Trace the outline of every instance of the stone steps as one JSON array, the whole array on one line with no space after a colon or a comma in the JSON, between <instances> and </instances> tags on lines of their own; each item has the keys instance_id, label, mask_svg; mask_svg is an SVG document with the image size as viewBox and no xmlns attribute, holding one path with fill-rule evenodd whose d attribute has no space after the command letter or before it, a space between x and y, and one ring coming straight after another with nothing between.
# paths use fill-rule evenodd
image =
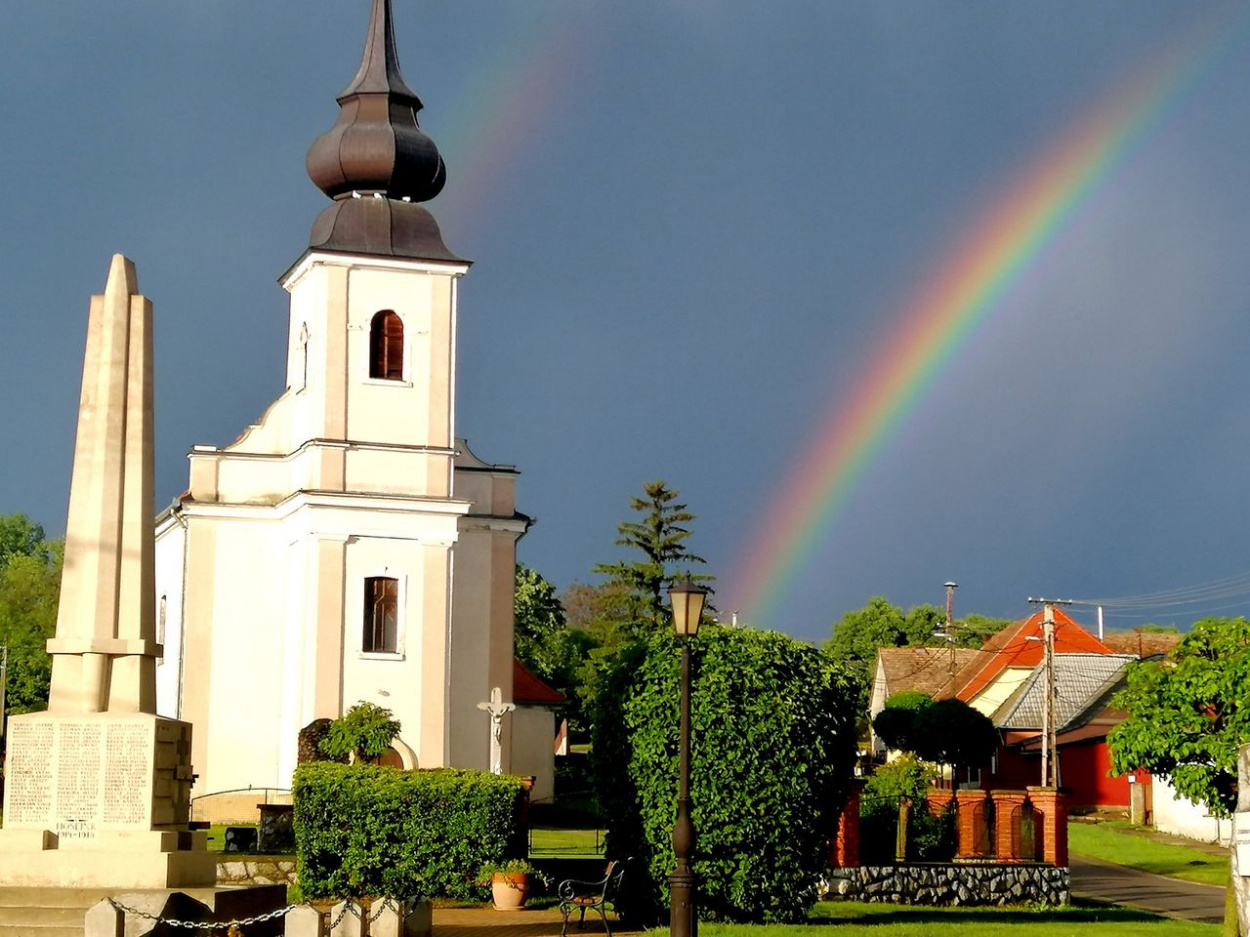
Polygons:
<instances>
[{"instance_id":1,"label":"stone steps","mask_svg":"<svg viewBox=\"0 0 1250 937\"><path fill-rule=\"evenodd\" d=\"M108 895L108 891L97 889L75 889L0 887L0 937L84 937L84 916L89 908Z\"/></svg>"}]
</instances>

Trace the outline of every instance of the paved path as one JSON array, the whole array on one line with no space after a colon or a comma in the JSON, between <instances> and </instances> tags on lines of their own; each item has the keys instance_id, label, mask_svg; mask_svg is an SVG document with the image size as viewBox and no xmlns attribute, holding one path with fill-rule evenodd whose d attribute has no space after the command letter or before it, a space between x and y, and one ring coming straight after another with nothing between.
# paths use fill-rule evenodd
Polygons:
<instances>
[{"instance_id":1,"label":"paved path","mask_svg":"<svg viewBox=\"0 0 1250 937\"><path fill-rule=\"evenodd\" d=\"M1226 893L1225 887L1195 883L1101 862L1087 857L1070 856L1071 889L1073 896L1138 908L1180 919L1218 923L1224 920Z\"/></svg>"},{"instance_id":2,"label":"paved path","mask_svg":"<svg viewBox=\"0 0 1250 937\"><path fill-rule=\"evenodd\" d=\"M561 914L555 909L502 912L487 907L462 909L433 909L433 937L559 937L562 924ZM606 937L602 921L597 914L588 914L584 930L577 930L575 917L569 922L568 937ZM615 915L609 912L612 935L632 935L640 932L619 924Z\"/></svg>"}]
</instances>

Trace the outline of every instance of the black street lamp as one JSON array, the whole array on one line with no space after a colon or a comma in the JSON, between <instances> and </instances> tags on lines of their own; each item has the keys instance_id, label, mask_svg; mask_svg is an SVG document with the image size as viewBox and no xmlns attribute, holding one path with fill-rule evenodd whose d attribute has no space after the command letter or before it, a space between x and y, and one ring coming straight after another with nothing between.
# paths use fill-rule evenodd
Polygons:
<instances>
[{"instance_id":1,"label":"black street lamp","mask_svg":"<svg viewBox=\"0 0 1250 937\"><path fill-rule=\"evenodd\" d=\"M690 813L689 781L690 771L690 706L691 684L689 639L697 634L708 590L696 585L688 577L682 582L673 584L669 590L674 628L682 646L682 665L680 695L680 723L677 816L673 834L676 868L670 876L670 937L697 937L698 924L695 881L690 863L694 848L694 831Z\"/></svg>"}]
</instances>

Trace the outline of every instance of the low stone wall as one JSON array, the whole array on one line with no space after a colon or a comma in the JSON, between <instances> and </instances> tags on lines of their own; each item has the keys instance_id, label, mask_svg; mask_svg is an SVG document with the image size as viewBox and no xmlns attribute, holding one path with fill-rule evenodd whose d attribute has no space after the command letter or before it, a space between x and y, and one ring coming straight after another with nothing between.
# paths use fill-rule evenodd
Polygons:
<instances>
[{"instance_id":1,"label":"low stone wall","mask_svg":"<svg viewBox=\"0 0 1250 937\"><path fill-rule=\"evenodd\" d=\"M296 883L296 862L294 857L284 858L257 856L234 859L219 858L217 865L217 880L219 885L270 884L292 885Z\"/></svg>"},{"instance_id":2,"label":"low stone wall","mask_svg":"<svg viewBox=\"0 0 1250 937\"><path fill-rule=\"evenodd\" d=\"M928 905L998 905L1040 902L1049 905L1068 904L1070 879L1068 868L1036 864L969 863L945 865L918 864L828 869L826 875L826 897L871 902Z\"/></svg>"}]
</instances>

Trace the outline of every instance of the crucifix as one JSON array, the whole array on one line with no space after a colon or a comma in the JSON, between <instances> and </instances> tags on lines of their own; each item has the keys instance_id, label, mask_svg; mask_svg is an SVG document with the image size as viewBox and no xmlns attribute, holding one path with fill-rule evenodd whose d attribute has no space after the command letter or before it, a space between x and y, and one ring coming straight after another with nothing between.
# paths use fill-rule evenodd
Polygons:
<instances>
[{"instance_id":1,"label":"crucifix","mask_svg":"<svg viewBox=\"0 0 1250 937\"><path fill-rule=\"evenodd\" d=\"M490 754L491 772L498 775L503 773L502 762L502 724L503 716L515 709L515 704L510 702L506 703L502 702L502 693L500 687L496 687L491 690L490 701L477 703L477 708L489 713L491 721Z\"/></svg>"}]
</instances>

